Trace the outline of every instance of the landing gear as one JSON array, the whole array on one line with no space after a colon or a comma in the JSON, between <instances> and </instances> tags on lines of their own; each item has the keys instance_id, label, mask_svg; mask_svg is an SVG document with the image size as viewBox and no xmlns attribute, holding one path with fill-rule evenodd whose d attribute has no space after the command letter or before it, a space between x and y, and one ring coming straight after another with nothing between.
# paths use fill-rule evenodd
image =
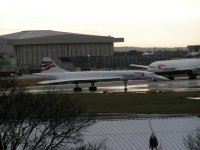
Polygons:
<instances>
[{"instance_id":1,"label":"landing gear","mask_svg":"<svg viewBox=\"0 0 200 150\"><path fill-rule=\"evenodd\" d=\"M128 90L126 86L124 89L124 92L128 92L126 91Z\"/></svg>"},{"instance_id":2,"label":"landing gear","mask_svg":"<svg viewBox=\"0 0 200 150\"><path fill-rule=\"evenodd\" d=\"M94 86L94 82L91 82L91 87L89 87L89 91L97 91L97 87Z\"/></svg>"},{"instance_id":3,"label":"landing gear","mask_svg":"<svg viewBox=\"0 0 200 150\"><path fill-rule=\"evenodd\" d=\"M93 86L89 87L89 91L97 91L97 87L91 87Z\"/></svg>"},{"instance_id":4,"label":"landing gear","mask_svg":"<svg viewBox=\"0 0 200 150\"><path fill-rule=\"evenodd\" d=\"M128 89L127 88L127 80L123 80L124 86L125 86L124 90L126 93Z\"/></svg>"},{"instance_id":5,"label":"landing gear","mask_svg":"<svg viewBox=\"0 0 200 150\"><path fill-rule=\"evenodd\" d=\"M188 71L187 73L189 77L189 79L196 79L197 73L195 73L192 71Z\"/></svg>"},{"instance_id":6,"label":"landing gear","mask_svg":"<svg viewBox=\"0 0 200 150\"><path fill-rule=\"evenodd\" d=\"M196 75L191 75L193 76L189 76L189 79L196 79Z\"/></svg>"},{"instance_id":7,"label":"landing gear","mask_svg":"<svg viewBox=\"0 0 200 150\"><path fill-rule=\"evenodd\" d=\"M80 87L75 87L74 90L74 92L78 92L82 91L82 88Z\"/></svg>"},{"instance_id":8,"label":"landing gear","mask_svg":"<svg viewBox=\"0 0 200 150\"><path fill-rule=\"evenodd\" d=\"M174 80L174 78L170 73L168 79L170 80Z\"/></svg>"},{"instance_id":9,"label":"landing gear","mask_svg":"<svg viewBox=\"0 0 200 150\"><path fill-rule=\"evenodd\" d=\"M82 88L78 86L78 85L77 83L75 89L74 87L74 92L81 92L82 90Z\"/></svg>"}]
</instances>

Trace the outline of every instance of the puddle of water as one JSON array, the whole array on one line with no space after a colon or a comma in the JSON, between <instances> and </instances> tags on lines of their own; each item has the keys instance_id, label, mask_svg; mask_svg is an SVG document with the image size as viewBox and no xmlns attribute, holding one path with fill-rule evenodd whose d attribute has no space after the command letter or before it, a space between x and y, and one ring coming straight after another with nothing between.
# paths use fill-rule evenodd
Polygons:
<instances>
[{"instance_id":1,"label":"puddle of water","mask_svg":"<svg viewBox=\"0 0 200 150\"><path fill-rule=\"evenodd\" d=\"M196 100L200 100L200 97L186 97L187 99Z\"/></svg>"}]
</instances>

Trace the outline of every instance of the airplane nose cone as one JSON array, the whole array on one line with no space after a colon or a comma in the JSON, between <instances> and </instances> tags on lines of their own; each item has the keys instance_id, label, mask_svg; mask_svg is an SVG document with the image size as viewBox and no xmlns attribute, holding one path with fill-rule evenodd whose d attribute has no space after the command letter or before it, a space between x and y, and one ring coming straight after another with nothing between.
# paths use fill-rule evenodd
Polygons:
<instances>
[{"instance_id":1,"label":"airplane nose cone","mask_svg":"<svg viewBox=\"0 0 200 150\"><path fill-rule=\"evenodd\" d=\"M157 75L157 77L156 75L157 80L163 80L168 81L169 79L165 77Z\"/></svg>"}]
</instances>

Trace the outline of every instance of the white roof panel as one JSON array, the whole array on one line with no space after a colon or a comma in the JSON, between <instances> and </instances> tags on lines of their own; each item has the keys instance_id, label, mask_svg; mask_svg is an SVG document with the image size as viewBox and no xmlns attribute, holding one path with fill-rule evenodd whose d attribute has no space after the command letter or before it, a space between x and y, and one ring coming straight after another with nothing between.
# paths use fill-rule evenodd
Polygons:
<instances>
[{"instance_id":1,"label":"white roof panel","mask_svg":"<svg viewBox=\"0 0 200 150\"><path fill-rule=\"evenodd\" d=\"M46 30L29 30L27 31L23 31L9 34L3 35L1 37L9 39L25 39L30 38L43 37L50 36L61 35L72 34L74 33L62 32L58 31Z\"/></svg>"},{"instance_id":2,"label":"white roof panel","mask_svg":"<svg viewBox=\"0 0 200 150\"><path fill-rule=\"evenodd\" d=\"M123 42L124 40L124 38L116 38L109 36L105 36L91 35L75 33L65 32L56 31L48 30L31 30L29 31L24 31L8 34L0 36L0 44L3 43L8 43L14 45L18 45L35 44L39 44L66 43L87 43L112 42Z\"/></svg>"}]
</instances>

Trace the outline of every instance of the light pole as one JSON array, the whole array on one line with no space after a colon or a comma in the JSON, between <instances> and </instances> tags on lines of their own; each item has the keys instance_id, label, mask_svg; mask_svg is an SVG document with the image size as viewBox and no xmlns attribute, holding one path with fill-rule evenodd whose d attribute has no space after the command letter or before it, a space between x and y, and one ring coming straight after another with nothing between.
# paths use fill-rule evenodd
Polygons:
<instances>
[{"instance_id":1,"label":"light pole","mask_svg":"<svg viewBox=\"0 0 200 150\"><path fill-rule=\"evenodd\" d=\"M89 68L89 59L90 55L88 53L87 56L88 60L87 58L88 62L88 70Z\"/></svg>"}]
</instances>

